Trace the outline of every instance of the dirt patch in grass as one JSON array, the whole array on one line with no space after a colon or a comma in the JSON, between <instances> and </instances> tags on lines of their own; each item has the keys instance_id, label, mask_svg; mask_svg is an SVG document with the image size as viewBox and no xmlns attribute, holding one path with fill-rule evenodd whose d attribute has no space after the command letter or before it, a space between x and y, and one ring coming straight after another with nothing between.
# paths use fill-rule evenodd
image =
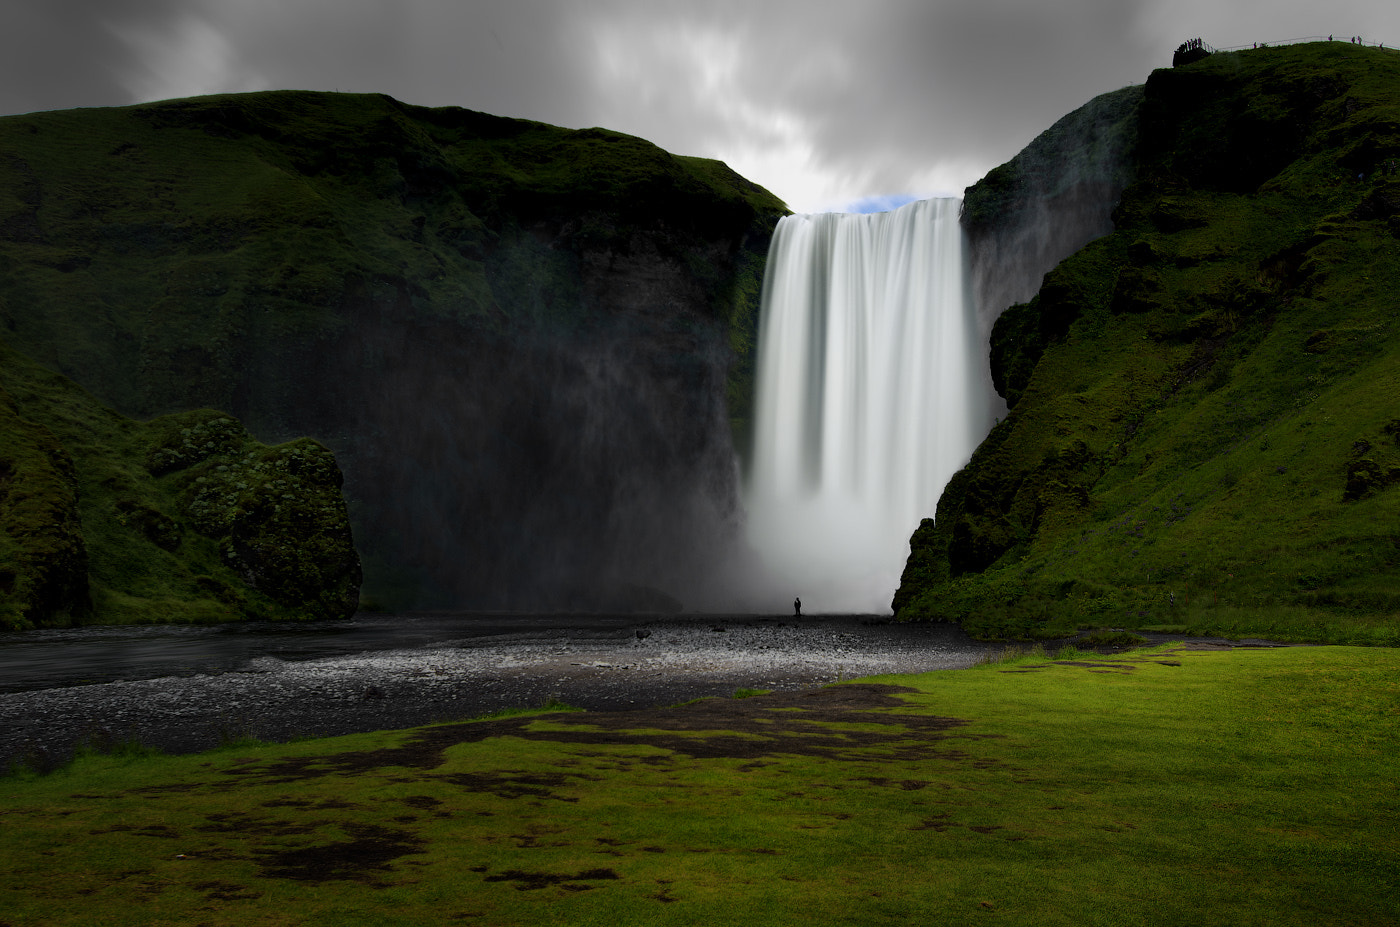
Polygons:
<instances>
[{"instance_id":1,"label":"dirt patch in grass","mask_svg":"<svg viewBox=\"0 0 1400 927\"><path fill-rule=\"evenodd\" d=\"M1078 667L1092 669L1104 668L1122 672L1131 672L1136 668L1126 661L1120 662L1057 661L1054 661L1054 665Z\"/></svg>"},{"instance_id":2,"label":"dirt patch in grass","mask_svg":"<svg viewBox=\"0 0 1400 927\"><path fill-rule=\"evenodd\" d=\"M919 691L896 685L854 684L798 693L707 699L674 707L625 712L561 713L442 725L409 732L400 744L376 749L282 759L266 763L237 763L225 770L229 782L283 783L390 769L416 770L415 781L433 781L506 799L578 801L569 786L601 779L598 769L436 771L447 761L446 751L453 746L503 737L581 747L619 768L669 764L674 757L739 759L746 769L764 767L763 760L783 756L815 757L839 761L870 762L872 747L881 758L922 760L933 756L978 762L945 742L949 733L968 722L913 713L901 696ZM313 812L357 806L339 799L309 799L286 794L262 801L261 809L312 813L316 819L286 820L242 810L207 814L194 831L261 840L293 841L295 846L264 846L245 858L257 863L263 877L313 883L347 880L382 888L395 860L425 850L425 839L393 824L412 825L412 815L384 825L328 821ZM512 869L485 876L487 882L510 882L523 891L552 887L571 892L589 890L599 881L619 878L611 869L540 873ZM551 832L535 826L513 837L520 848L555 846ZM442 799L420 794L397 799L409 808L441 816ZM204 889L211 898L239 899L246 888L212 881ZM923 780L893 779L866 783L911 791L927 786ZM649 843L639 851L658 855L667 848ZM613 849L603 840L599 849Z\"/></svg>"},{"instance_id":3,"label":"dirt patch in grass","mask_svg":"<svg viewBox=\"0 0 1400 927\"><path fill-rule=\"evenodd\" d=\"M420 796L409 796L398 800L402 803L421 810L435 810L442 804L441 800L431 796L422 795Z\"/></svg>"},{"instance_id":4,"label":"dirt patch in grass","mask_svg":"<svg viewBox=\"0 0 1400 927\"><path fill-rule=\"evenodd\" d=\"M1129 673L1136 669L1135 664L1152 664L1179 668L1183 664L1178 660L1169 660L1150 658L1125 657L1108 661L1058 660L1017 666L997 671L1003 673L1034 673L1048 669L1053 666L1064 666L1084 668L1092 672L1108 672ZM1175 650L1165 652L1162 656L1175 654L1183 651ZM1230 649L1228 648L1200 648L1204 649Z\"/></svg>"},{"instance_id":5,"label":"dirt patch in grass","mask_svg":"<svg viewBox=\"0 0 1400 927\"><path fill-rule=\"evenodd\" d=\"M588 890L593 887L582 883L590 881L617 880L621 878L613 869L590 869L573 875L563 873L531 872L514 869L483 877L485 882L513 882L519 891L537 890L557 885L567 890L576 891Z\"/></svg>"},{"instance_id":6,"label":"dirt patch in grass","mask_svg":"<svg viewBox=\"0 0 1400 927\"><path fill-rule=\"evenodd\" d=\"M570 774L531 774L521 771L506 771L497 773L466 773L446 775L439 778L472 792L490 793L503 798L511 799L523 797L546 798L564 801L577 801L576 797L564 797L555 793L555 789L568 783L570 779L581 778L596 781L599 777Z\"/></svg>"},{"instance_id":7,"label":"dirt patch in grass","mask_svg":"<svg viewBox=\"0 0 1400 927\"><path fill-rule=\"evenodd\" d=\"M346 810L358 807L356 804L339 799L304 800L298 799L283 798L266 801L260 804L263 808L286 808L328 810Z\"/></svg>"},{"instance_id":8,"label":"dirt patch in grass","mask_svg":"<svg viewBox=\"0 0 1400 927\"><path fill-rule=\"evenodd\" d=\"M246 812L209 813L206 818L207 823L194 827L195 830L203 833L282 837L303 835L314 832L320 825L315 822L292 822L259 817Z\"/></svg>"},{"instance_id":9,"label":"dirt patch in grass","mask_svg":"<svg viewBox=\"0 0 1400 927\"><path fill-rule=\"evenodd\" d=\"M196 890L204 892L207 898L218 901L231 901L254 900L261 897L263 893L250 890L243 886L223 881L214 880L194 884L192 887Z\"/></svg>"},{"instance_id":10,"label":"dirt patch in grass","mask_svg":"<svg viewBox=\"0 0 1400 927\"><path fill-rule=\"evenodd\" d=\"M347 880L375 884L373 873L388 871L392 862L400 857L421 851L426 844L420 838L406 831L369 824L342 824L350 839L328 843L290 849L263 851L256 855L264 877L286 879L305 882L323 882L335 880Z\"/></svg>"},{"instance_id":11,"label":"dirt patch in grass","mask_svg":"<svg viewBox=\"0 0 1400 927\"><path fill-rule=\"evenodd\" d=\"M898 696L918 690L895 685L851 684L804 692L757 696L741 699L706 699L675 707L623 712L561 713L438 726L417 731L400 745L380 749L282 760L264 765L230 768L228 775L285 782L392 767L431 770L443 764L448 747L508 736L527 740L584 745L652 747L699 759L729 758L751 760L794 755L853 761L869 759L869 748L883 748L890 759L921 759L936 755L957 759L965 755L942 743L948 732L968 723L958 719L899 712L906 705ZM508 771L485 774L458 774L445 777L461 787L508 797L555 797L552 791L581 776L573 773L542 775ZM665 756L632 757L641 762L665 762Z\"/></svg>"},{"instance_id":12,"label":"dirt patch in grass","mask_svg":"<svg viewBox=\"0 0 1400 927\"><path fill-rule=\"evenodd\" d=\"M115 824L106 828L89 831L89 835L94 836L113 833L128 833L139 836L173 839L180 838L180 834L170 827L165 825L150 825L138 828L127 824Z\"/></svg>"},{"instance_id":13,"label":"dirt patch in grass","mask_svg":"<svg viewBox=\"0 0 1400 927\"><path fill-rule=\"evenodd\" d=\"M906 791L915 791L924 789L933 783L926 780L915 780L909 779L899 780L877 777L859 777L851 781L862 781L878 787L896 787Z\"/></svg>"}]
</instances>

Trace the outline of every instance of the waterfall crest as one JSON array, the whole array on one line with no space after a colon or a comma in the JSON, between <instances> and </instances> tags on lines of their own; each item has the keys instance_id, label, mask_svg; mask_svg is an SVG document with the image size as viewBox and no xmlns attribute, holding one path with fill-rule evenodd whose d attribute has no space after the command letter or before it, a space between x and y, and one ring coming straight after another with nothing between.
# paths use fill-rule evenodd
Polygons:
<instances>
[{"instance_id":1,"label":"waterfall crest","mask_svg":"<svg viewBox=\"0 0 1400 927\"><path fill-rule=\"evenodd\" d=\"M909 550L908 538L922 517L931 516L946 481L966 462L991 425L994 393L979 344L956 198L918 201L889 213L794 215L780 221L770 249L762 300L756 392L754 457L748 487L749 537L772 578L774 604L798 594L813 612L887 613Z\"/></svg>"}]
</instances>

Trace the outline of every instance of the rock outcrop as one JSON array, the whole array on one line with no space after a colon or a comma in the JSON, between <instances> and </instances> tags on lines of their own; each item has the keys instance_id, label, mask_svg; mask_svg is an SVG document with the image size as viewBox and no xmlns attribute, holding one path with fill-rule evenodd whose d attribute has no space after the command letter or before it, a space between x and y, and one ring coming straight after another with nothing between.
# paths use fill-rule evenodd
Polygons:
<instances>
[{"instance_id":1,"label":"rock outcrop","mask_svg":"<svg viewBox=\"0 0 1400 927\"><path fill-rule=\"evenodd\" d=\"M78 506L78 483L73 462L63 445L48 428L25 417L4 385L0 384L0 507L0 629L32 626L56 620L68 621L89 614L91 605L87 581L88 556Z\"/></svg>"},{"instance_id":2,"label":"rock outcrop","mask_svg":"<svg viewBox=\"0 0 1400 927\"><path fill-rule=\"evenodd\" d=\"M0 343L0 630L83 623L210 622L254 617L274 619L344 618L357 609L361 570L340 488L341 474L330 451L306 438L271 448L253 440L238 422L223 413L203 409L137 423L106 408L68 379L41 368Z\"/></svg>"}]
</instances>

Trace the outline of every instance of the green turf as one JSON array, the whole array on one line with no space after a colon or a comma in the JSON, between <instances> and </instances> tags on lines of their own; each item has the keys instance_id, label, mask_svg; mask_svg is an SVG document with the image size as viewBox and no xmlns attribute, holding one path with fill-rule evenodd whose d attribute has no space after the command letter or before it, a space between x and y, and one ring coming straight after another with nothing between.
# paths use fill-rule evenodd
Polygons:
<instances>
[{"instance_id":1,"label":"green turf","mask_svg":"<svg viewBox=\"0 0 1400 927\"><path fill-rule=\"evenodd\" d=\"M767 695L626 714L544 714L174 758L90 757L54 774L0 779L0 911L8 924L697 924L929 924L1376 925L1400 921L1400 795L1395 778L1400 720L1400 651L1371 648L1288 648L1218 652L1156 650L1114 657L1022 655L966 671L863 680L806 697Z\"/></svg>"}]
</instances>

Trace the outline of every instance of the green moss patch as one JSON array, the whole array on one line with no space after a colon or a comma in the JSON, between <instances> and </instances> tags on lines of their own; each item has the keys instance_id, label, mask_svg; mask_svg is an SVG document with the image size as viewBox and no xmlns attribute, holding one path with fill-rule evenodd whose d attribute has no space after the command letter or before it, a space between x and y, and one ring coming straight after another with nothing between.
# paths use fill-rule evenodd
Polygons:
<instances>
[{"instance_id":1,"label":"green moss patch","mask_svg":"<svg viewBox=\"0 0 1400 927\"><path fill-rule=\"evenodd\" d=\"M253 440L238 421L211 409L183 413L140 423L114 413L64 377L48 372L0 343L0 623L0 627L19 628L71 623L194 622L263 618L343 617L355 611L360 572L341 492L340 472L330 451L308 439L270 447Z\"/></svg>"}]
</instances>

